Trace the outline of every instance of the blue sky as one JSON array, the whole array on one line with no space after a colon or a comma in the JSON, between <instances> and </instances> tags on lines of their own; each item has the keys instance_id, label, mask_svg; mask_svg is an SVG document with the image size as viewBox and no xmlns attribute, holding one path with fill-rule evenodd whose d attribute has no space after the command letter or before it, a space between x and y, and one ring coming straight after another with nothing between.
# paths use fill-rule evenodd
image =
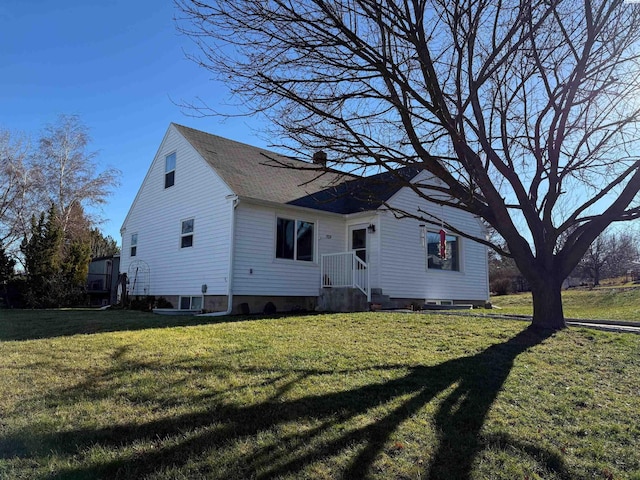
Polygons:
<instances>
[{"instance_id":1,"label":"blue sky","mask_svg":"<svg viewBox=\"0 0 640 480\"><path fill-rule=\"evenodd\" d=\"M59 114L77 114L89 129L93 140L90 150L99 152L98 161L101 167L114 166L122 171L121 183L101 213L106 222L100 228L120 242L119 229L170 122L175 122L262 147L268 146L255 132L262 126L258 120L249 118L222 120L218 118L195 118L186 114L177 104L201 97L210 105L223 110L230 100L226 86L210 80L211 74L185 58L184 51L196 52L191 41L176 31L173 18L176 13L171 0L84 0L1 0L0 8L0 126L13 132L23 132L35 138L46 124L54 122Z\"/></svg>"}]
</instances>

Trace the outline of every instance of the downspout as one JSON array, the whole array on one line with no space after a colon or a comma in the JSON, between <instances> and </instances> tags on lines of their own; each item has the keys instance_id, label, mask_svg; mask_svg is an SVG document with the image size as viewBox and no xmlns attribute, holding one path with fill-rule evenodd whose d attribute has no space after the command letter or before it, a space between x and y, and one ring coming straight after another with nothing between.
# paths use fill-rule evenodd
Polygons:
<instances>
[{"instance_id":1,"label":"downspout","mask_svg":"<svg viewBox=\"0 0 640 480\"><path fill-rule=\"evenodd\" d=\"M197 316L213 317L231 315L233 308L233 290L232 292L233 277L235 244L235 214L236 208L239 202L238 196L234 194L224 197L231 203L230 218L229 253L229 267L227 279L227 309L224 311L201 314Z\"/></svg>"}]
</instances>

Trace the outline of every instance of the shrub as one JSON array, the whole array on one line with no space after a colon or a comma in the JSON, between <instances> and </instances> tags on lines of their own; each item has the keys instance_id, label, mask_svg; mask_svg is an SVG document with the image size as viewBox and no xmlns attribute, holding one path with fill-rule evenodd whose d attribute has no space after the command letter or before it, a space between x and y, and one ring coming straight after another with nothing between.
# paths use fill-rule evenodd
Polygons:
<instances>
[{"instance_id":1,"label":"shrub","mask_svg":"<svg viewBox=\"0 0 640 480\"><path fill-rule=\"evenodd\" d=\"M159 297L156 301L156 305L155 303L156 308L165 308L170 309L174 308L173 304L165 299L164 297Z\"/></svg>"},{"instance_id":2,"label":"shrub","mask_svg":"<svg viewBox=\"0 0 640 480\"><path fill-rule=\"evenodd\" d=\"M491 281L490 286L491 291L496 295L506 295L512 292L512 282L511 278L507 277L502 277Z\"/></svg>"}]
</instances>

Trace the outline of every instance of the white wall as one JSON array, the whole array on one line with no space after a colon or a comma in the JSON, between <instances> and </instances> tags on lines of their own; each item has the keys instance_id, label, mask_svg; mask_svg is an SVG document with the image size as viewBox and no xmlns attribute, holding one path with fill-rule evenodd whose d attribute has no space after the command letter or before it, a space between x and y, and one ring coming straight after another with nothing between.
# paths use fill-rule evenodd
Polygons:
<instances>
[{"instance_id":1,"label":"white wall","mask_svg":"<svg viewBox=\"0 0 640 480\"><path fill-rule=\"evenodd\" d=\"M232 193L212 169L177 131L174 127L170 126L124 223L122 241L121 272L127 272L132 261L141 260L148 264L150 272L150 294L158 296L165 295L201 295L201 286L206 283L208 295L225 295L227 291L229 249L230 203L225 197ZM193 247L180 249L181 220L195 218ZM177 152L174 186L164 189L165 155ZM138 233L137 256L130 257L130 240L133 233Z\"/></svg>"},{"instance_id":2,"label":"white wall","mask_svg":"<svg viewBox=\"0 0 640 480\"><path fill-rule=\"evenodd\" d=\"M320 288L320 255L324 253L334 253L344 251L345 237L344 219L313 211L305 211L284 207L269 207L241 201L237 209L236 226L236 246L234 268L233 295L318 296ZM293 219L314 222L316 236L315 261L309 262L280 259L275 258L276 224L277 216Z\"/></svg>"},{"instance_id":3,"label":"white wall","mask_svg":"<svg viewBox=\"0 0 640 480\"><path fill-rule=\"evenodd\" d=\"M380 217L381 265L381 287L384 294L393 297L444 300L488 300L487 255L486 246L465 238L458 237L460 244L460 271L445 271L426 268L426 253L421 241L420 221L410 219L396 219L391 212L386 212ZM448 222L460 230L473 235L480 236L484 234L483 229L477 218L463 211L426 202L409 189L403 189L389 201L393 207L417 214L419 207L436 215L444 215ZM438 227L430 227L431 230L438 230Z\"/></svg>"}]
</instances>

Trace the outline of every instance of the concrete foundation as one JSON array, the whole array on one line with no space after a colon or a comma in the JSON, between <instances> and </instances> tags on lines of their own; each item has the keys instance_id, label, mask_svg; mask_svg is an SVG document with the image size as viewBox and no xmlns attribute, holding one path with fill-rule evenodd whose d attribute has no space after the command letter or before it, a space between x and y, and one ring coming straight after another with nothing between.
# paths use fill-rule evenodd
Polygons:
<instances>
[{"instance_id":1,"label":"concrete foundation","mask_svg":"<svg viewBox=\"0 0 640 480\"><path fill-rule=\"evenodd\" d=\"M368 311L369 307L366 296L357 288L323 288L320 296L318 300L318 308L320 311L345 312Z\"/></svg>"},{"instance_id":2,"label":"concrete foundation","mask_svg":"<svg viewBox=\"0 0 640 480\"><path fill-rule=\"evenodd\" d=\"M238 295L233 297L233 314L244 314L281 313L307 311L313 311L316 309L318 297L294 296L254 296ZM275 308L275 312L269 311L272 306L267 304L272 304ZM225 309L226 307L226 296L225 298Z\"/></svg>"}]
</instances>

